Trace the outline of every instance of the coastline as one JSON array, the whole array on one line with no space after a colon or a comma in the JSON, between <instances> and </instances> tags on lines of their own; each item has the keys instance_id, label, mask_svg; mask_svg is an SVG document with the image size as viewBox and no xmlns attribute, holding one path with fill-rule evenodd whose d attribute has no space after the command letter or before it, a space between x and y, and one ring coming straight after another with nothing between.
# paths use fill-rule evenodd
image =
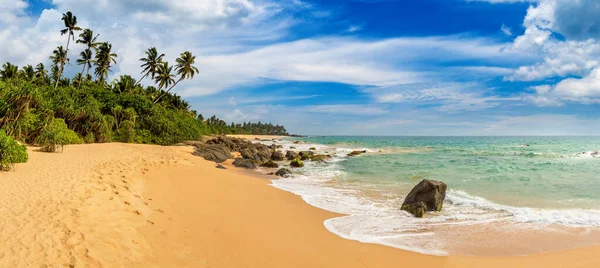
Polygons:
<instances>
[{"instance_id":1,"label":"coastline","mask_svg":"<svg viewBox=\"0 0 600 268\"><path fill-rule=\"evenodd\" d=\"M15 172L0 173L0 212L7 216L0 220L2 246L10 249L0 251L0 266L69 265L92 267L99 266L159 267L174 266L201 267L395 267L399 265L417 265L427 267L588 267L600 264L599 246L521 257L492 258L451 256L445 257L428 256L374 244L366 244L341 238L324 228L323 221L340 215L309 206L298 196L270 186L272 177L230 167L231 160L225 163L227 170L215 169L216 164L192 155L192 147L166 147L112 143L114 144L68 145L61 154L40 153L29 147L30 163L18 164Z\"/></svg>"}]
</instances>

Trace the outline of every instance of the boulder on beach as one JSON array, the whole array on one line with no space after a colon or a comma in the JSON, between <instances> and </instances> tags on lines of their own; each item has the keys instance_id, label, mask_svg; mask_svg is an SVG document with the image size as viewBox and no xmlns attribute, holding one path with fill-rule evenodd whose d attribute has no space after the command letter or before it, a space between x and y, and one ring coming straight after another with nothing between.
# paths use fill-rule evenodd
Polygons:
<instances>
[{"instance_id":1,"label":"boulder on beach","mask_svg":"<svg viewBox=\"0 0 600 268\"><path fill-rule=\"evenodd\" d=\"M327 158L328 159L332 157L330 155L326 155L318 154L310 157L310 160L314 162L325 162Z\"/></svg>"},{"instance_id":2,"label":"boulder on beach","mask_svg":"<svg viewBox=\"0 0 600 268\"><path fill-rule=\"evenodd\" d=\"M314 147L309 148L310 151L316 151L316 148Z\"/></svg>"},{"instance_id":3,"label":"boulder on beach","mask_svg":"<svg viewBox=\"0 0 600 268\"><path fill-rule=\"evenodd\" d=\"M415 186L406 197L402 205L401 209L407 211L417 217L422 217L426 211L441 211L442 209L446 193L447 185L443 182L425 179Z\"/></svg>"},{"instance_id":4,"label":"boulder on beach","mask_svg":"<svg viewBox=\"0 0 600 268\"><path fill-rule=\"evenodd\" d=\"M262 167L273 168L278 168L279 166L278 164L271 160L270 160L266 162L261 165Z\"/></svg>"},{"instance_id":5,"label":"boulder on beach","mask_svg":"<svg viewBox=\"0 0 600 268\"><path fill-rule=\"evenodd\" d=\"M276 152L273 152L271 156L271 160L276 161L283 161L285 158L282 152L278 151L274 151Z\"/></svg>"},{"instance_id":6,"label":"boulder on beach","mask_svg":"<svg viewBox=\"0 0 600 268\"><path fill-rule=\"evenodd\" d=\"M193 155L199 156L209 161L212 161L218 163L222 163L228 159L232 159L231 151L226 145L220 144L206 144L198 147L193 153Z\"/></svg>"},{"instance_id":7,"label":"boulder on beach","mask_svg":"<svg viewBox=\"0 0 600 268\"><path fill-rule=\"evenodd\" d=\"M236 167L241 168L252 169L256 169L256 167L254 163L251 160L242 158L237 158L232 164Z\"/></svg>"},{"instance_id":8,"label":"boulder on beach","mask_svg":"<svg viewBox=\"0 0 600 268\"><path fill-rule=\"evenodd\" d=\"M289 169L283 168L281 169L280 169L274 174L280 177L287 178L292 177L293 174L292 173Z\"/></svg>"},{"instance_id":9,"label":"boulder on beach","mask_svg":"<svg viewBox=\"0 0 600 268\"><path fill-rule=\"evenodd\" d=\"M285 156L287 160L293 160L297 158L299 158L299 154L293 151L287 151Z\"/></svg>"},{"instance_id":10,"label":"boulder on beach","mask_svg":"<svg viewBox=\"0 0 600 268\"><path fill-rule=\"evenodd\" d=\"M300 159L304 161L305 160L310 160L310 159L314 154L314 152L310 151L303 151L299 153Z\"/></svg>"},{"instance_id":11,"label":"boulder on beach","mask_svg":"<svg viewBox=\"0 0 600 268\"><path fill-rule=\"evenodd\" d=\"M368 152L365 150L361 151L352 151L352 152L347 155L349 156L357 156Z\"/></svg>"},{"instance_id":12,"label":"boulder on beach","mask_svg":"<svg viewBox=\"0 0 600 268\"><path fill-rule=\"evenodd\" d=\"M217 169L227 169L227 168L219 164L219 165L216 166Z\"/></svg>"},{"instance_id":13,"label":"boulder on beach","mask_svg":"<svg viewBox=\"0 0 600 268\"><path fill-rule=\"evenodd\" d=\"M299 159L295 159L291 161L290 166L297 168L299 168L304 167L304 163Z\"/></svg>"}]
</instances>

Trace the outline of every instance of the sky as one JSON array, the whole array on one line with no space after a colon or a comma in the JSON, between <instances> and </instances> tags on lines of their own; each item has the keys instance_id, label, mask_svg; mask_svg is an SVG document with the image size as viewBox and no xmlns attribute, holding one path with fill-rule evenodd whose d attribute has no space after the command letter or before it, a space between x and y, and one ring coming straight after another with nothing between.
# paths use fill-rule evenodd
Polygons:
<instances>
[{"instance_id":1,"label":"sky","mask_svg":"<svg viewBox=\"0 0 600 268\"><path fill-rule=\"evenodd\" d=\"M60 36L62 12L71 11L78 17L79 25L100 34L99 40L111 42L119 60L109 78L113 79L124 74L141 77L140 59L148 47L156 47L171 62L187 49L197 56L196 65L200 72L194 79L181 82L173 91L188 100L194 109L206 117L215 115L229 122L259 121L285 125L290 133L319 135L597 135L600 131L600 1L594 0L178 0L0 0L0 64L7 61L20 66L42 62L49 66L49 57L53 49L66 43L66 36ZM66 67L65 74L70 77L81 70L73 61L83 46L75 45L69 50L73 64ZM148 78L142 84L153 85Z\"/></svg>"}]
</instances>

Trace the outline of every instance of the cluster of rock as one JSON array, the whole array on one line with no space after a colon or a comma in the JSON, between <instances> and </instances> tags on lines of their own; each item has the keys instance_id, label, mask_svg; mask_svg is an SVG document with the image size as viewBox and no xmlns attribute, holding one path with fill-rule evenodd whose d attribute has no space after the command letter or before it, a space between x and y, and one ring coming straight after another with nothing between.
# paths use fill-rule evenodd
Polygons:
<instances>
[{"instance_id":1,"label":"cluster of rock","mask_svg":"<svg viewBox=\"0 0 600 268\"><path fill-rule=\"evenodd\" d=\"M303 161L312 161L323 162L332 157L331 155L315 154L316 148L312 148L308 151L297 152L289 150L283 153L283 146L274 144L268 145L257 143L253 143L244 139L223 136L219 136L203 143L193 144L197 147L193 154L217 163L222 163L229 159L234 158L232 153L239 152L240 156L233 161L233 165L240 168L255 169L258 167L275 168L280 168L278 162L286 161L292 161L288 164L293 168L300 168L304 166ZM292 172L284 168L273 174L283 177L290 177Z\"/></svg>"}]
</instances>

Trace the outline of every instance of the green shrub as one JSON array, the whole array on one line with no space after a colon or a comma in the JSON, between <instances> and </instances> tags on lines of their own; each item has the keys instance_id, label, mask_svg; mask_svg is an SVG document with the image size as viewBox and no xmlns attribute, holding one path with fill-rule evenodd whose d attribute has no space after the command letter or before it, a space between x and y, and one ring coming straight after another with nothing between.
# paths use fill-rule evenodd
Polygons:
<instances>
[{"instance_id":1,"label":"green shrub","mask_svg":"<svg viewBox=\"0 0 600 268\"><path fill-rule=\"evenodd\" d=\"M83 143L83 140L73 131L69 129L63 119L53 119L51 123L44 129L40 136L35 140L42 148L41 150L45 152L56 152L63 149L64 145L73 144L78 144Z\"/></svg>"},{"instance_id":2,"label":"green shrub","mask_svg":"<svg viewBox=\"0 0 600 268\"><path fill-rule=\"evenodd\" d=\"M9 170L17 163L24 163L28 161L28 156L26 146L20 144L15 140L11 137L7 135L3 130L0 130L0 170Z\"/></svg>"},{"instance_id":3,"label":"green shrub","mask_svg":"<svg viewBox=\"0 0 600 268\"><path fill-rule=\"evenodd\" d=\"M89 132L89 133L85 135L83 141L87 144L95 143L96 141L96 140L95 136L93 132Z\"/></svg>"}]
</instances>

